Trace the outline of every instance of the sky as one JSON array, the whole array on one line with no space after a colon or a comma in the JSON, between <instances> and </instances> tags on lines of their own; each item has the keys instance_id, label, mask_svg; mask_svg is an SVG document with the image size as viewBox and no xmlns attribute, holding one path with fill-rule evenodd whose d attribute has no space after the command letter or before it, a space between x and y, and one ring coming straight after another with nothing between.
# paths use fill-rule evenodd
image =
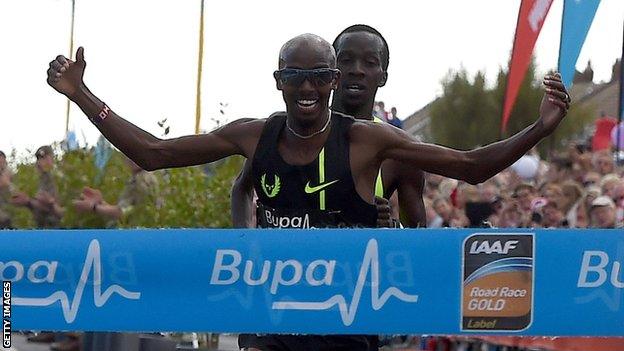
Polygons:
<instances>
[{"instance_id":1,"label":"sky","mask_svg":"<svg viewBox=\"0 0 624 351\"><path fill-rule=\"evenodd\" d=\"M291 0L239 1L205 1L205 17L203 75L201 89L202 110L201 129L210 131L218 122L223 124L241 117L263 118L278 110L284 110L284 103L272 77L281 45L290 38L305 32L317 34L331 42L342 29L357 22L371 25L384 34L390 49L389 81L378 93L377 98L384 101L387 108L396 106L401 119L421 108L441 94L441 82L450 71L465 68L472 77L478 71L485 71L487 79L492 83L500 67L506 67L512 47L520 0L356 1L317 0L300 4ZM164 135L157 122L166 118L170 131L168 138L194 133L196 101L200 0L76 0L74 44L85 48L86 71L85 82L90 90L124 118L159 137ZM49 62L59 55L69 56L71 13L71 0L0 0L0 62L4 68L0 86L0 150L25 154L41 145L63 140L65 133L67 100L46 84L46 72ZM595 82L609 81L613 62L621 56L624 0L602 0L577 63L581 71L591 59ZM539 73L556 68L563 0L554 0L534 51ZM69 124L82 145L95 143L99 134L76 105L70 104Z\"/></svg>"}]
</instances>

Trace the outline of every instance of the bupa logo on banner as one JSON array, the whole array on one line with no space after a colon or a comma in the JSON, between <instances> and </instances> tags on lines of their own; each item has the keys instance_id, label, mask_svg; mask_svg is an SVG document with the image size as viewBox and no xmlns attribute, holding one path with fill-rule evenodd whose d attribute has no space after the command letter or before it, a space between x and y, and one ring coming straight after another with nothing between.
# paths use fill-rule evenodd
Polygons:
<instances>
[{"instance_id":1,"label":"bupa logo on banner","mask_svg":"<svg viewBox=\"0 0 624 351\"><path fill-rule=\"evenodd\" d=\"M381 290L379 255L378 241L370 238L366 246L353 291L349 294L335 294L322 298L321 291L314 295L320 298L313 299L307 298L299 299L295 297L281 297L279 293L280 286L304 285L310 287L331 287L334 283L337 263L337 259L316 259L306 264L296 259L278 260L274 262L267 260L263 261L260 268L256 267L253 260L247 260L243 263L243 254L236 250L217 250L210 281L211 285L230 285L242 283L250 287L263 285L269 287L270 294L276 297L270 307L275 310L285 310L316 311L338 309L343 325L348 326L352 324L356 316L362 298L362 294L365 287L370 288L372 309L377 310L382 308L389 299L393 297L401 301L415 303L418 299L418 295L405 293L396 287L391 287Z\"/></svg>"},{"instance_id":2,"label":"bupa logo on banner","mask_svg":"<svg viewBox=\"0 0 624 351\"><path fill-rule=\"evenodd\" d=\"M89 241L58 240L57 245L71 244L71 250L34 250L26 254L14 249L15 255L0 254L0 276L15 284L13 305L23 312L16 322L27 319L30 328L41 329L138 330L228 330L255 331L290 330L290 318L300 320L300 312L324 325L329 321L337 322L344 328L351 327L358 318L364 324L371 315L393 302L395 307L417 303L418 295L414 285L404 284L404 279L396 279L395 253L381 258L379 242L373 238L354 244L346 256L336 244L334 251L320 248L306 252L305 248L310 246L297 230L292 235L300 241L294 245L276 245L274 241L253 241L230 240L196 231L170 231L170 236L163 239L162 232L153 231L158 239L146 232L114 231ZM239 328L226 326L231 319L242 320L252 312L258 322ZM201 327L187 327L196 320L189 320L187 315L194 315L205 324ZM265 233L261 236L290 237L287 233ZM188 241L172 240L171 235L185 237ZM164 317L175 310L174 317ZM33 248L44 247L34 242ZM61 233L58 238L71 234Z\"/></svg>"},{"instance_id":3,"label":"bupa logo on banner","mask_svg":"<svg viewBox=\"0 0 624 351\"><path fill-rule=\"evenodd\" d=\"M124 299L135 300L140 299L141 293L137 291L129 291L120 285L114 284L103 288L102 276L103 272L99 240L91 240L85 255L80 274L73 287L67 291L60 289L34 297L21 297L15 294L12 299L12 305L30 307L47 307L51 306L60 307L65 321L69 324L74 322L82 304L84 295L88 293L86 289L91 288L92 296L94 305L98 307L104 306L110 298L116 295ZM63 281L71 277L67 270L71 266L64 266L57 260L38 260L30 264L25 264L16 260L0 262L0 275L3 280L22 284L45 285L53 287L62 286L64 282L57 281L57 274L59 267L63 267ZM32 291L41 291L45 289L36 289Z\"/></svg>"}]
</instances>

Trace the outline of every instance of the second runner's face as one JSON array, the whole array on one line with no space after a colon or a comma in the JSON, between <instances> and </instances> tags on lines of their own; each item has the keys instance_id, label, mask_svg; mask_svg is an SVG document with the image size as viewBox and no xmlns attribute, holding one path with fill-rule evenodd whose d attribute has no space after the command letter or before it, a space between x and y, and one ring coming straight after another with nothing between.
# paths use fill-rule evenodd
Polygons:
<instances>
[{"instance_id":1,"label":"second runner's face","mask_svg":"<svg viewBox=\"0 0 624 351\"><path fill-rule=\"evenodd\" d=\"M339 72L333 81L327 84L319 84L306 79L300 84L280 84L278 81L278 87L282 92L288 114L292 117L295 122L305 128L311 128L324 123L329 106L329 100L332 90L336 85L339 76ZM284 68L304 69L305 70L323 68L331 68L331 60L323 50L315 50L310 47L303 47L292 51L284 58Z\"/></svg>"},{"instance_id":2,"label":"second runner's face","mask_svg":"<svg viewBox=\"0 0 624 351\"><path fill-rule=\"evenodd\" d=\"M337 67L342 71L342 78L339 83L336 93L345 104L352 106L360 106L372 102L375 96L377 89L385 84L387 78L387 74L383 69L382 59L383 45L382 39L372 33L364 32L354 32L341 35L336 49L337 51Z\"/></svg>"}]
</instances>

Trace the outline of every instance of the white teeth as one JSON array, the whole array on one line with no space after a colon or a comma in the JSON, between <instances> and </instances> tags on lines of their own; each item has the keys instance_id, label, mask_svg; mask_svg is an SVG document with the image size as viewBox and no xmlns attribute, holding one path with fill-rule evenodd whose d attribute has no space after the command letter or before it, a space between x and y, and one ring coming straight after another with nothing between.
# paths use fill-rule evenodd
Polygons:
<instances>
[{"instance_id":1,"label":"white teeth","mask_svg":"<svg viewBox=\"0 0 624 351\"><path fill-rule=\"evenodd\" d=\"M297 100L298 104L306 106L310 106L316 103L318 101L316 100Z\"/></svg>"}]
</instances>

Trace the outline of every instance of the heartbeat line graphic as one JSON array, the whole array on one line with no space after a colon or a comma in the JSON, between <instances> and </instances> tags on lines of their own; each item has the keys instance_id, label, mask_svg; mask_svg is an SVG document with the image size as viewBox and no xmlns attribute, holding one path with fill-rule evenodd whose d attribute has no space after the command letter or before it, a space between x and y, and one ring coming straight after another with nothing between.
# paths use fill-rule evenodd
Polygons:
<instances>
[{"instance_id":1,"label":"heartbeat line graphic","mask_svg":"<svg viewBox=\"0 0 624 351\"><path fill-rule=\"evenodd\" d=\"M344 326L350 326L353 322L356 315L362 292L369 270L371 273L371 303L374 310L378 310L382 308L391 296L393 296L405 302L417 302L418 295L410 295L403 292L395 287L391 287L385 290L380 297L379 284L379 264L378 245L376 239L370 239L367 245L362 264L359 273L354 293L350 304L348 304L344 296L339 294L335 295L324 301L317 302L282 301L273 303L273 309L308 310L326 310L331 308L335 305L338 306Z\"/></svg>"},{"instance_id":2,"label":"heartbeat line graphic","mask_svg":"<svg viewBox=\"0 0 624 351\"><path fill-rule=\"evenodd\" d=\"M49 306L57 302L61 303L64 317L67 323L72 323L76 318L81 301L83 293L90 271L93 270L93 281L94 303L97 307L102 307L108 300L112 294L116 293L127 299L133 299L135 300L140 298L140 292L130 292L118 285L111 285L102 294L101 287L101 278L102 272L100 254L100 246L98 240L93 239L90 243L85 260L80 278L71 303L67 294L63 291L56 291L49 296L44 298L27 298L13 297L13 304L21 306Z\"/></svg>"}]
</instances>

